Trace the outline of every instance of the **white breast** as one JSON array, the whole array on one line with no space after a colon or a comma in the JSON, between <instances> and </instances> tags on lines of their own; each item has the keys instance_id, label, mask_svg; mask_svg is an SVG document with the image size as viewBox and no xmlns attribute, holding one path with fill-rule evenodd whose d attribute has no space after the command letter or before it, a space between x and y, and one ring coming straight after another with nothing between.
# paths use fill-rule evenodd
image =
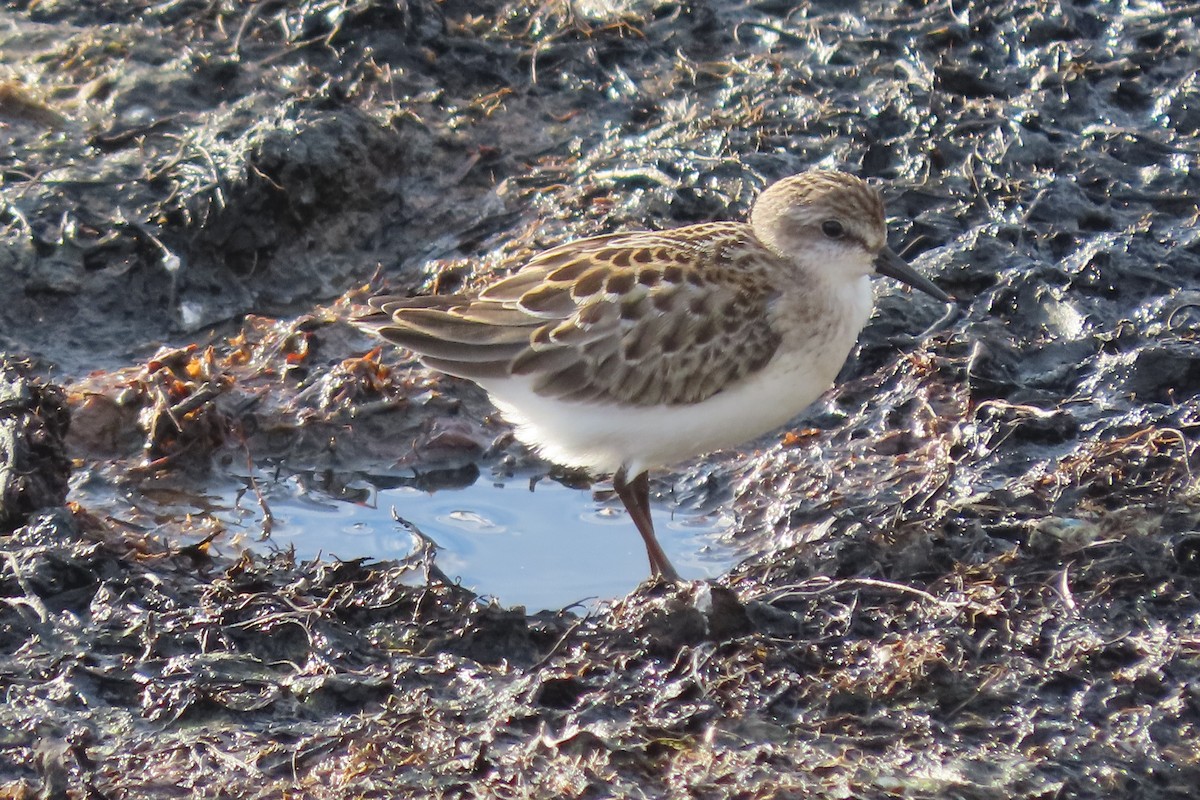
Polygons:
<instances>
[{"instance_id":1,"label":"white breast","mask_svg":"<svg viewBox=\"0 0 1200 800\"><path fill-rule=\"evenodd\" d=\"M607 473L623 467L633 476L649 468L669 465L708 452L741 444L775 429L799 413L831 385L871 312L871 289L868 277L846 283L829 298L832 302L818 324L781 325L783 340L774 358L764 368L697 404L647 407L559 401L533 393L530 379L520 378L481 382L498 408L516 427L517 437L555 463Z\"/></svg>"}]
</instances>

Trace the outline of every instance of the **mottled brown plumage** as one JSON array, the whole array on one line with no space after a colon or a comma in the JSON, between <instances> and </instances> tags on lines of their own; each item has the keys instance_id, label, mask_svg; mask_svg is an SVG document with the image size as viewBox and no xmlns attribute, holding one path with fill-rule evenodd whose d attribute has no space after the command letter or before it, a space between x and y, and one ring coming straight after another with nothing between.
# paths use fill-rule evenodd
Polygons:
<instances>
[{"instance_id":1,"label":"mottled brown plumage","mask_svg":"<svg viewBox=\"0 0 1200 800\"><path fill-rule=\"evenodd\" d=\"M768 362L781 340L768 322L769 283L757 258L762 250L744 223L712 223L663 233L643 232L603 236L570 243L540 254L518 273L485 289L479 296L411 299L380 297L371 301L390 322L377 328L383 337L422 354L424 363L446 373L477 381L517 374L534 377L534 390L542 396L643 406L697 403Z\"/></svg>"}]
</instances>

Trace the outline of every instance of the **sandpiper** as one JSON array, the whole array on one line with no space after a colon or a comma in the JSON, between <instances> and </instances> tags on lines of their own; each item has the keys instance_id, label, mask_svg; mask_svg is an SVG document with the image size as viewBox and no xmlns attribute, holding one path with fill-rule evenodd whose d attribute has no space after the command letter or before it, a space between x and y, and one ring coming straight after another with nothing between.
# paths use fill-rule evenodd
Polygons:
<instances>
[{"instance_id":1,"label":"sandpiper","mask_svg":"<svg viewBox=\"0 0 1200 800\"><path fill-rule=\"evenodd\" d=\"M516 436L552 462L612 476L613 485L644 540L653 576L675 581L678 575L655 537L649 505L648 471L756 438L793 418L831 385L872 312L871 274L891 276L946 303L952 299L887 247L883 201L877 190L859 178L836 171L812 171L780 180L766 189L755 201L748 222L709 222L670 230L614 233L562 244L534 257L520 270L473 295L371 298L375 312L359 319L383 337L414 352L426 366L478 383L515 428Z\"/></svg>"}]
</instances>

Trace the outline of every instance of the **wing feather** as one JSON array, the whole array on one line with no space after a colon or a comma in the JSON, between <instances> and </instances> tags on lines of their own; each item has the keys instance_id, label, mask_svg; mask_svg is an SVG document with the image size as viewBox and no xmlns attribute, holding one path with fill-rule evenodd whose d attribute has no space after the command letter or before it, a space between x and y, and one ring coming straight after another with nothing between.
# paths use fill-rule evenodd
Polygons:
<instances>
[{"instance_id":1,"label":"wing feather","mask_svg":"<svg viewBox=\"0 0 1200 800\"><path fill-rule=\"evenodd\" d=\"M575 402L602 401L638 406L699 402L768 362L780 341L770 322L767 284L754 275L762 249L741 223L717 223L672 231L611 234L561 245L534 257L522 270L492 285L473 298L461 295L421 298L380 297L370 300L376 312L361 319L386 338L414 351L428 367L485 384L518 376L529 378L536 393Z\"/></svg>"},{"instance_id":2,"label":"wing feather","mask_svg":"<svg viewBox=\"0 0 1200 800\"><path fill-rule=\"evenodd\" d=\"M492 323L433 309L403 309L393 316L395 321L404 323L407 328L445 341L467 345L490 345L529 344L530 323L518 325Z\"/></svg>"},{"instance_id":3,"label":"wing feather","mask_svg":"<svg viewBox=\"0 0 1200 800\"><path fill-rule=\"evenodd\" d=\"M506 360L511 361L528 346L522 342L502 344L474 344L447 340L407 325L400 319L399 324L382 326L377 329L379 335L414 352L423 357L427 356L466 363Z\"/></svg>"}]
</instances>

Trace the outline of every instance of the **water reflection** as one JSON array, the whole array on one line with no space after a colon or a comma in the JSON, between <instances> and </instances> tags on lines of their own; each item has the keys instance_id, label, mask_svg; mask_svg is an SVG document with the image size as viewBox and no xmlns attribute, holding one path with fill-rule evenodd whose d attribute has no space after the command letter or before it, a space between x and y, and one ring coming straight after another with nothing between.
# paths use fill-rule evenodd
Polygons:
<instances>
[{"instance_id":1,"label":"water reflection","mask_svg":"<svg viewBox=\"0 0 1200 800\"><path fill-rule=\"evenodd\" d=\"M229 531L218 543L228 550L244 546L260 550L294 547L297 557L403 559L417 546L413 536L391 518L392 509L438 544L437 565L448 575L481 594L495 597L506 605L525 605L531 612L595 598L606 599L625 594L648 576L645 551L632 523L618 506L597 501L591 490L571 488L548 479L533 481L527 476L496 480L473 469L449 475L423 476L317 473L286 473L279 469L257 469L252 485L248 475L208 498L209 510ZM662 506L655 509L661 542L684 578L712 577L731 567L734 557L717 539L731 524L724 516L674 512ZM257 497L260 492L273 517L269 539L260 537L263 512Z\"/></svg>"}]
</instances>

